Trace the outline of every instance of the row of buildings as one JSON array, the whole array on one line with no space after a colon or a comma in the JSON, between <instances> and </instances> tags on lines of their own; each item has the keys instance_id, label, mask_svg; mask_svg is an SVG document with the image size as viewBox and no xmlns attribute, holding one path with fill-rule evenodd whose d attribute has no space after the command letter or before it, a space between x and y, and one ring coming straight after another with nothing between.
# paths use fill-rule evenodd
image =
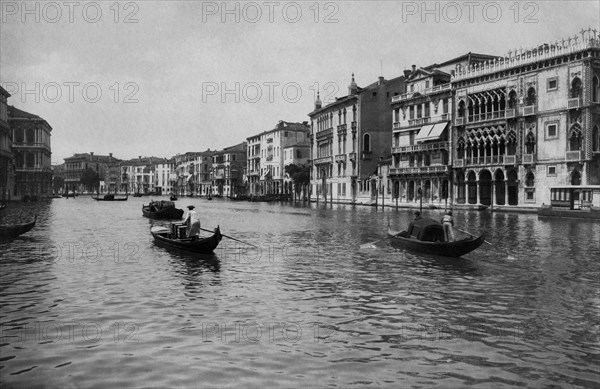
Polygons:
<instances>
[{"instance_id":1,"label":"row of buildings","mask_svg":"<svg viewBox=\"0 0 600 389\"><path fill-rule=\"evenodd\" d=\"M156 193L200 196L217 195L233 197L244 195L288 194L293 191L293 180L285 171L288 165L305 166L310 173L310 182L302 192L313 201L372 204L384 202L408 205L422 202L438 205L537 207L551 202L550 188L600 185L600 34L589 28L576 36L526 49L510 51L504 56L469 53L443 62L421 67L414 65L397 77L388 80L382 77L365 87L359 87L353 74L346 95L324 105L318 96L307 122L280 122L272 129L258 133L233 146L217 151L190 152L169 158L142 157L126 160L86 153L66 158L63 165L55 167L55 183L59 177L63 190L84 191L82 177L89 168L99 175L101 192ZM6 105L7 92L2 89L0 160L2 197L50 193L50 126L41 118Z\"/></svg>"},{"instance_id":2,"label":"row of buildings","mask_svg":"<svg viewBox=\"0 0 600 389\"><path fill-rule=\"evenodd\" d=\"M285 171L285 166L292 164L299 166L308 163L310 151L309 139L310 129L307 123L296 123L280 121L273 129L259 133L238 144L219 150L196 152L189 152L169 158L145 157L140 156L136 159L124 160L113 157L112 153L107 156L91 153L82 153L66 158L64 164L54 167L55 178L62 177L62 191L83 192L90 189L83 178L85 171L92 171L98 175L98 191L104 193L132 193L166 195L174 194L188 196L217 196L236 197L244 195L292 194L292 181Z\"/></svg>"},{"instance_id":3,"label":"row of buildings","mask_svg":"<svg viewBox=\"0 0 600 389\"><path fill-rule=\"evenodd\" d=\"M52 128L43 118L8 105L8 99L10 95L5 89L0 86L0 201L4 202L13 199L33 200L52 194L51 141L51 134Z\"/></svg>"},{"instance_id":4,"label":"row of buildings","mask_svg":"<svg viewBox=\"0 0 600 389\"><path fill-rule=\"evenodd\" d=\"M444 62L423 67L412 66L400 77L389 80L382 79L364 88L357 87L353 77L346 95L324 106L318 98L311 114L311 183L313 200L345 202L385 201L402 204L421 202L436 204L463 204L467 206L537 207L551 202L551 187L600 185L600 35L590 28L573 37L527 49L511 51L505 56L498 56L469 53Z\"/></svg>"}]
</instances>

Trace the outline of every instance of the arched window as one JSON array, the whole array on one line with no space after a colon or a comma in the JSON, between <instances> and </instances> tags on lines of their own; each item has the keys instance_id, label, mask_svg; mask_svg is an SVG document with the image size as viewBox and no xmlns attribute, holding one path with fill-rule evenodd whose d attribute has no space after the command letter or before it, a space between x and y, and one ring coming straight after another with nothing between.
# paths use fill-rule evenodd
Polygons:
<instances>
[{"instance_id":1,"label":"arched window","mask_svg":"<svg viewBox=\"0 0 600 389\"><path fill-rule=\"evenodd\" d=\"M508 104L508 108L511 109L512 109L516 108L517 102L517 95L515 91L513 89L509 94Z\"/></svg>"},{"instance_id":2,"label":"arched window","mask_svg":"<svg viewBox=\"0 0 600 389\"><path fill-rule=\"evenodd\" d=\"M600 133L598 125L595 125L592 132L592 146L593 144L592 150L595 151L600 151Z\"/></svg>"},{"instance_id":3,"label":"arched window","mask_svg":"<svg viewBox=\"0 0 600 389\"><path fill-rule=\"evenodd\" d=\"M526 147L526 154L531 154L535 153L535 137L531 130L527 136L525 145Z\"/></svg>"},{"instance_id":4,"label":"arched window","mask_svg":"<svg viewBox=\"0 0 600 389\"><path fill-rule=\"evenodd\" d=\"M536 103L536 92L534 88L532 87L528 88L526 105L528 106L535 105Z\"/></svg>"},{"instance_id":5,"label":"arched window","mask_svg":"<svg viewBox=\"0 0 600 389\"><path fill-rule=\"evenodd\" d=\"M458 105L458 117L464 117L465 109L465 105L464 101L461 100Z\"/></svg>"},{"instance_id":6,"label":"arched window","mask_svg":"<svg viewBox=\"0 0 600 389\"><path fill-rule=\"evenodd\" d=\"M571 86L571 98L574 98L581 97L582 91L582 83L580 78L579 77L575 77L572 81Z\"/></svg>"},{"instance_id":7,"label":"arched window","mask_svg":"<svg viewBox=\"0 0 600 389\"><path fill-rule=\"evenodd\" d=\"M457 146L457 159L463 159L464 155L465 143L463 136L458 139Z\"/></svg>"},{"instance_id":8,"label":"arched window","mask_svg":"<svg viewBox=\"0 0 600 389\"><path fill-rule=\"evenodd\" d=\"M35 154L33 153L27 153L26 156L26 165L28 168L32 168L35 167Z\"/></svg>"},{"instance_id":9,"label":"arched window","mask_svg":"<svg viewBox=\"0 0 600 389\"><path fill-rule=\"evenodd\" d=\"M363 151L368 152L372 151L371 150L370 134L364 134L363 141Z\"/></svg>"},{"instance_id":10,"label":"arched window","mask_svg":"<svg viewBox=\"0 0 600 389\"><path fill-rule=\"evenodd\" d=\"M580 171L574 170L571 176L571 185L581 185L581 174L578 172Z\"/></svg>"},{"instance_id":11,"label":"arched window","mask_svg":"<svg viewBox=\"0 0 600 389\"><path fill-rule=\"evenodd\" d=\"M508 134L507 137L507 154L510 155L515 155L516 153L516 136L515 132L511 130Z\"/></svg>"},{"instance_id":12,"label":"arched window","mask_svg":"<svg viewBox=\"0 0 600 389\"><path fill-rule=\"evenodd\" d=\"M592 82L592 101L595 102L600 102L600 81L598 76L594 76Z\"/></svg>"},{"instance_id":13,"label":"arched window","mask_svg":"<svg viewBox=\"0 0 600 389\"><path fill-rule=\"evenodd\" d=\"M526 176L525 185L527 187L533 187L535 184L535 180L534 175L532 172L528 172Z\"/></svg>"},{"instance_id":14,"label":"arched window","mask_svg":"<svg viewBox=\"0 0 600 389\"><path fill-rule=\"evenodd\" d=\"M577 124L576 124L572 127L571 132L569 138L570 150L573 151L581 150L582 144L582 134L581 127Z\"/></svg>"}]
</instances>

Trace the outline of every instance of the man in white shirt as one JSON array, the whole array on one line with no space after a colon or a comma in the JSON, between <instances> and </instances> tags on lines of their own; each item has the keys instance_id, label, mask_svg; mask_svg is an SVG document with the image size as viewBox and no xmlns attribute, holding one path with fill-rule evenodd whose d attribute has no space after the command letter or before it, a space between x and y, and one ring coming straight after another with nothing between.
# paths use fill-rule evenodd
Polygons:
<instances>
[{"instance_id":1,"label":"man in white shirt","mask_svg":"<svg viewBox=\"0 0 600 389\"><path fill-rule=\"evenodd\" d=\"M187 207L189 210L185 219L184 222L188 226L187 233L187 238L199 235L201 225L198 213L193 209L196 208L192 205L190 205Z\"/></svg>"}]
</instances>

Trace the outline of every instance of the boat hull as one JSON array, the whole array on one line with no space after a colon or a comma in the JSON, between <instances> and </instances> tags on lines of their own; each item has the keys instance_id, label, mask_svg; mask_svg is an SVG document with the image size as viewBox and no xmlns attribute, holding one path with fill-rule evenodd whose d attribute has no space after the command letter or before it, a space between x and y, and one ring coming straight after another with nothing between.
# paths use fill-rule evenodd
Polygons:
<instances>
[{"instance_id":1,"label":"boat hull","mask_svg":"<svg viewBox=\"0 0 600 389\"><path fill-rule=\"evenodd\" d=\"M142 209L143 216L154 219L181 219L184 213L182 209L173 208L169 208L153 212L151 212L149 206L143 206Z\"/></svg>"},{"instance_id":2,"label":"boat hull","mask_svg":"<svg viewBox=\"0 0 600 389\"><path fill-rule=\"evenodd\" d=\"M434 255L450 257L459 257L467 254L473 251L482 245L485 239L485 233L483 233L478 237L468 238L452 242L431 242L423 241L413 238L407 237L406 231L398 232L399 231L388 230L388 235L391 241L394 246L400 246L409 250Z\"/></svg>"},{"instance_id":3,"label":"boat hull","mask_svg":"<svg viewBox=\"0 0 600 389\"><path fill-rule=\"evenodd\" d=\"M10 241L11 240L31 230L35 226L37 219L37 215L32 222L28 223L21 224L9 226L0 226L0 242Z\"/></svg>"},{"instance_id":4,"label":"boat hull","mask_svg":"<svg viewBox=\"0 0 600 389\"><path fill-rule=\"evenodd\" d=\"M106 195L102 197L94 196L91 198L97 201L126 201L128 200L128 196L124 197L117 197Z\"/></svg>"},{"instance_id":5,"label":"boat hull","mask_svg":"<svg viewBox=\"0 0 600 389\"><path fill-rule=\"evenodd\" d=\"M222 239L222 236L219 227L217 227L213 235L209 237L198 239L187 238L185 239L173 239L171 233L168 229L160 228L162 229L150 230L153 236L157 245L169 248L174 248L196 253L212 253L217 247Z\"/></svg>"}]
</instances>

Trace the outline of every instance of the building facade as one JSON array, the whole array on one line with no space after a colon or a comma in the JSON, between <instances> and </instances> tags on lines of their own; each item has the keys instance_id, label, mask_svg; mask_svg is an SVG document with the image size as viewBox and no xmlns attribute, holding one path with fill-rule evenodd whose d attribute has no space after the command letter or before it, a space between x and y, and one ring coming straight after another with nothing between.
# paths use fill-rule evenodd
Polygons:
<instances>
[{"instance_id":1,"label":"building facade","mask_svg":"<svg viewBox=\"0 0 600 389\"><path fill-rule=\"evenodd\" d=\"M247 142L243 142L234 146L228 147L213 154L212 169L212 194L215 196L235 197L239 195L243 195L247 193L247 189L244 182L244 171L247 161Z\"/></svg>"},{"instance_id":2,"label":"building facade","mask_svg":"<svg viewBox=\"0 0 600 389\"><path fill-rule=\"evenodd\" d=\"M456 94L455 119L455 135L453 141L453 162L455 199L458 204L513 207L536 207L550 203L550 188L554 186L573 185L600 185L600 141L598 131L600 124L600 38L594 30L583 30L579 35L533 48L511 51L504 57L457 69L451 83Z\"/></svg>"},{"instance_id":3,"label":"building facade","mask_svg":"<svg viewBox=\"0 0 600 389\"><path fill-rule=\"evenodd\" d=\"M11 195L14 191L14 169L12 147L12 132L8 120L8 105L7 100L10 95L5 89L0 86L0 201L3 202L10 200Z\"/></svg>"},{"instance_id":4,"label":"building facade","mask_svg":"<svg viewBox=\"0 0 600 389\"><path fill-rule=\"evenodd\" d=\"M35 199L52 195L51 143L51 135L52 127L41 117L18 109L12 106L8 106L8 120L12 133L12 147L14 156L15 174L15 182L13 196L24 200Z\"/></svg>"},{"instance_id":5,"label":"building facade","mask_svg":"<svg viewBox=\"0 0 600 389\"><path fill-rule=\"evenodd\" d=\"M323 107L318 94L314 110L309 115L311 122L311 161L312 165L311 178L311 199L353 203L374 201L377 194L375 186L371 184L375 179L378 160L389 154L392 124L392 113L389 107L390 98L405 92L405 81L403 76L388 80L380 76L378 81L364 88L358 88L353 75L348 90L348 95L337 99Z\"/></svg>"},{"instance_id":6,"label":"building facade","mask_svg":"<svg viewBox=\"0 0 600 389\"><path fill-rule=\"evenodd\" d=\"M454 104L451 78L457 68L466 67L495 57L469 53L454 59L422 68L414 66L404 72L407 92L393 97L390 102L393 113L392 146L391 151L392 155L388 172L390 181L380 184L392 188L391 192L382 188L379 194L390 193L393 200L399 203L445 203L450 199L451 193L452 172L451 167L452 163L451 142Z\"/></svg>"},{"instance_id":7,"label":"building facade","mask_svg":"<svg viewBox=\"0 0 600 389\"><path fill-rule=\"evenodd\" d=\"M89 168L99 175L100 184L97 190L102 193L109 192L114 193L116 188L118 188L120 180L119 167L120 160L113 157L112 152L108 156L102 155L95 155L93 151L89 153L78 153L64 159L64 192L74 192L81 193L88 190L82 182L83 173Z\"/></svg>"},{"instance_id":8,"label":"building facade","mask_svg":"<svg viewBox=\"0 0 600 389\"><path fill-rule=\"evenodd\" d=\"M261 189L260 181L261 175L261 141L262 133L251 137L247 138L247 157L246 178L246 182L248 186L248 194L254 196L261 195Z\"/></svg>"}]
</instances>

